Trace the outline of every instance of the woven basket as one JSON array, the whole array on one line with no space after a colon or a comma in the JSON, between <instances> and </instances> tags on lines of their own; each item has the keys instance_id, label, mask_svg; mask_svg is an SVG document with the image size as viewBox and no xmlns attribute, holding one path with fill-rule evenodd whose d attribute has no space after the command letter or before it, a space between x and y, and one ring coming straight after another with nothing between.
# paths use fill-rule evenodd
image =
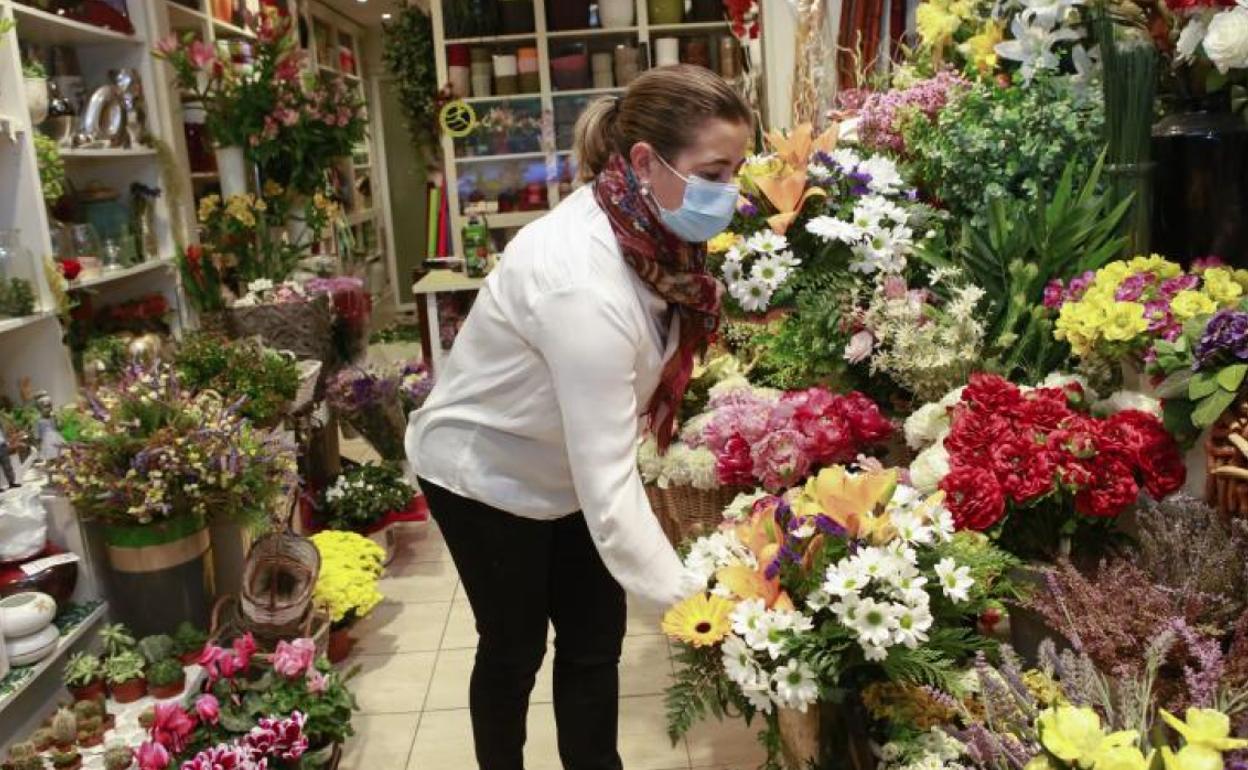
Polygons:
<instances>
[{"instance_id":1,"label":"woven basket","mask_svg":"<svg viewBox=\"0 0 1248 770\"><path fill-rule=\"evenodd\" d=\"M299 638L310 638L314 641L317 657L327 655L330 630L332 624L328 613L311 608L294 629L279 633L273 633L267 628L253 626L241 612L241 604L238 595L230 594L219 597L213 608L209 636L213 644L228 644L230 640L248 633L252 633L258 648L257 657L263 661L270 661L279 641L289 641Z\"/></svg>"},{"instance_id":2,"label":"woven basket","mask_svg":"<svg viewBox=\"0 0 1248 770\"><path fill-rule=\"evenodd\" d=\"M736 487L726 487L713 490L702 490L686 486L669 487L665 489L647 484L646 493L652 507L670 541L675 546L686 540L708 533L717 529L723 520L723 512L744 489Z\"/></svg>"},{"instance_id":3,"label":"woven basket","mask_svg":"<svg viewBox=\"0 0 1248 770\"><path fill-rule=\"evenodd\" d=\"M1205 493L1207 502L1218 510L1225 519L1248 517L1248 481L1214 474L1214 469L1225 466L1237 467L1248 470L1248 458L1230 442L1229 437L1233 432L1248 439L1248 400L1241 398L1217 420L1211 429L1205 443L1206 457L1206 484Z\"/></svg>"},{"instance_id":4,"label":"woven basket","mask_svg":"<svg viewBox=\"0 0 1248 770\"><path fill-rule=\"evenodd\" d=\"M290 635L302 625L311 611L312 597L320 567L320 555L312 541L292 532L279 532L262 536L253 546L245 562L240 604L241 613L251 628L267 635Z\"/></svg>"},{"instance_id":5,"label":"woven basket","mask_svg":"<svg viewBox=\"0 0 1248 770\"><path fill-rule=\"evenodd\" d=\"M293 352L297 357L328 361L332 353L332 316L328 298L324 294L307 301L279 304L266 304L249 307L235 307L227 311L229 333L235 337L259 336L269 348Z\"/></svg>"}]
</instances>

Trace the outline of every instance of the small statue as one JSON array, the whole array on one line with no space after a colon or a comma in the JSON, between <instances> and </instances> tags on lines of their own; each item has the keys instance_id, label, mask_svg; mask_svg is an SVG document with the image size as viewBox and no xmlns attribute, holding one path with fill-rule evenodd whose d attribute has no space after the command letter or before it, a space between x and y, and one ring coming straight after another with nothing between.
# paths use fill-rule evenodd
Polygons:
<instances>
[{"instance_id":1,"label":"small statue","mask_svg":"<svg viewBox=\"0 0 1248 770\"><path fill-rule=\"evenodd\" d=\"M2 473L10 489L20 488L20 484L16 478L11 456L10 446L7 433L1 426L0 429L0 473Z\"/></svg>"},{"instance_id":2,"label":"small statue","mask_svg":"<svg viewBox=\"0 0 1248 770\"><path fill-rule=\"evenodd\" d=\"M53 406L51 398L46 391L40 391L35 395L34 402L39 412L40 416L36 423L35 428L40 458L45 461L54 459L59 456L65 444L65 440L57 428L53 413Z\"/></svg>"}]
</instances>

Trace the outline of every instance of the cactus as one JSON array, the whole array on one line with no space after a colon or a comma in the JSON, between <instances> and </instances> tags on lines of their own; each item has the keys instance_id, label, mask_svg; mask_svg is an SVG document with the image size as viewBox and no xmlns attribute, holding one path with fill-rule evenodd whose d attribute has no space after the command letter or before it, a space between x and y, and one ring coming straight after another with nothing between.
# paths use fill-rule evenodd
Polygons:
<instances>
[{"instance_id":1,"label":"cactus","mask_svg":"<svg viewBox=\"0 0 1248 770\"><path fill-rule=\"evenodd\" d=\"M104 756L104 762L105 770L129 770L133 761L133 752L129 747L119 744L110 745L105 751Z\"/></svg>"},{"instance_id":2,"label":"cactus","mask_svg":"<svg viewBox=\"0 0 1248 770\"><path fill-rule=\"evenodd\" d=\"M73 707L74 714L81 720L92 718L102 718L104 714L104 707L100 701L92 700L77 701Z\"/></svg>"},{"instance_id":3,"label":"cactus","mask_svg":"<svg viewBox=\"0 0 1248 770\"><path fill-rule=\"evenodd\" d=\"M54 742L58 747L74 746L77 737L77 719L73 712L66 708L61 708L52 719L51 729Z\"/></svg>"},{"instance_id":4,"label":"cactus","mask_svg":"<svg viewBox=\"0 0 1248 770\"><path fill-rule=\"evenodd\" d=\"M40 752L45 751L53 745L54 739L51 729L47 727L37 729L30 740L34 745L36 752Z\"/></svg>"},{"instance_id":5,"label":"cactus","mask_svg":"<svg viewBox=\"0 0 1248 770\"><path fill-rule=\"evenodd\" d=\"M19 760L37 756L38 752L35 746L30 742L20 742L12 745L9 749L8 754L10 760Z\"/></svg>"},{"instance_id":6,"label":"cactus","mask_svg":"<svg viewBox=\"0 0 1248 770\"><path fill-rule=\"evenodd\" d=\"M81 754L75 749L71 749L64 751L54 751L51 756L51 760L55 769L81 767Z\"/></svg>"}]
</instances>

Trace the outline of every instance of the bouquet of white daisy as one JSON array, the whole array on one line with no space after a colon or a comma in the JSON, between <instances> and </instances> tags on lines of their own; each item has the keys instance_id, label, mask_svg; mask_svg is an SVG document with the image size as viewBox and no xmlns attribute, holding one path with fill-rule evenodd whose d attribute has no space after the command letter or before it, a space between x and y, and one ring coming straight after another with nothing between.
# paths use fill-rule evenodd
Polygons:
<instances>
[{"instance_id":1,"label":"bouquet of white daisy","mask_svg":"<svg viewBox=\"0 0 1248 770\"><path fill-rule=\"evenodd\" d=\"M974 632L976 618L1014 590L1003 576L1017 562L978 534L956 533L941 493L926 497L899 482L896 469L854 472L835 465L782 495L755 495L735 501L721 530L694 541L685 558L686 569L707 588L671 609L663 619L663 631L679 645L677 682L668 691L669 729L674 739L685 733L703 715L736 709L748 716L765 715L769 732L777 732L781 713L804 713L817 704L842 701L873 680L948 685L971 656L993 643Z\"/></svg>"}]
</instances>

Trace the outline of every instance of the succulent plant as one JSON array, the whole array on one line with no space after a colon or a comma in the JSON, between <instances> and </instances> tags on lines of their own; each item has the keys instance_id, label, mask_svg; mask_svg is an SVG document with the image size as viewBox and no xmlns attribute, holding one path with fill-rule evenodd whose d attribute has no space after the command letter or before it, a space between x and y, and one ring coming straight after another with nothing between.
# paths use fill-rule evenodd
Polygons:
<instances>
[{"instance_id":1,"label":"succulent plant","mask_svg":"<svg viewBox=\"0 0 1248 770\"><path fill-rule=\"evenodd\" d=\"M56 751L51 754L51 760L55 768L68 768L80 765L81 761L81 754L75 749L71 749L64 751Z\"/></svg>"},{"instance_id":2,"label":"succulent plant","mask_svg":"<svg viewBox=\"0 0 1248 770\"><path fill-rule=\"evenodd\" d=\"M104 666L106 678L111 685L118 685L136 679L141 679L144 675L144 659L139 653L132 650L128 650L112 656L106 660Z\"/></svg>"},{"instance_id":3,"label":"succulent plant","mask_svg":"<svg viewBox=\"0 0 1248 770\"><path fill-rule=\"evenodd\" d=\"M42 727L35 731L31 739L36 752L40 752L45 751L53 745L54 741L54 737L50 727Z\"/></svg>"},{"instance_id":4,"label":"succulent plant","mask_svg":"<svg viewBox=\"0 0 1248 770\"><path fill-rule=\"evenodd\" d=\"M113 657L123 652L133 650L136 643L135 637L128 627L123 624L109 624L102 627L99 633L99 638L107 656Z\"/></svg>"},{"instance_id":5,"label":"succulent plant","mask_svg":"<svg viewBox=\"0 0 1248 770\"><path fill-rule=\"evenodd\" d=\"M72 746L76 741L78 733L78 725L77 718L72 710L65 708L60 708L52 719L51 729L54 742L58 747Z\"/></svg>"},{"instance_id":6,"label":"succulent plant","mask_svg":"<svg viewBox=\"0 0 1248 770\"><path fill-rule=\"evenodd\" d=\"M19 742L12 745L8 751L9 760L19 760L37 756L38 752L35 746L30 742Z\"/></svg>"},{"instance_id":7,"label":"succulent plant","mask_svg":"<svg viewBox=\"0 0 1248 770\"><path fill-rule=\"evenodd\" d=\"M173 636L176 654L181 655L197 652L202 649L209 636L202 630L187 621L183 621L177 628Z\"/></svg>"},{"instance_id":8,"label":"succulent plant","mask_svg":"<svg viewBox=\"0 0 1248 770\"><path fill-rule=\"evenodd\" d=\"M177 659L170 657L166 657L155 662L149 666L146 675L147 680L150 685L161 687L172 685L182 679L184 675L183 665Z\"/></svg>"},{"instance_id":9,"label":"succulent plant","mask_svg":"<svg viewBox=\"0 0 1248 770\"><path fill-rule=\"evenodd\" d=\"M103 719L99 716L92 716L78 719L78 729L80 734L92 735L100 732L103 726Z\"/></svg>"},{"instance_id":10,"label":"succulent plant","mask_svg":"<svg viewBox=\"0 0 1248 770\"><path fill-rule=\"evenodd\" d=\"M103 718L105 711L104 706L100 701L94 700L84 700L76 702L73 706L73 710L75 714L80 720L92 718Z\"/></svg>"},{"instance_id":11,"label":"succulent plant","mask_svg":"<svg viewBox=\"0 0 1248 770\"><path fill-rule=\"evenodd\" d=\"M105 770L127 770L131 765L133 761L133 752L129 747L119 744L113 744L106 748L104 755L104 762Z\"/></svg>"},{"instance_id":12,"label":"succulent plant","mask_svg":"<svg viewBox=\"0 0 1248 770\"><path fill-rule=\"evenodd\" d=\"M163 634L144 637L138 644L138 649L149 665L170 657L174 654L174 641L171 636Z\"/></svg>"},{"instance_id":13,"label":"succulent plant","mask_svg":"<svg viewBox=\"0 0 1248 770\"><path fill-rule=\"evenodd\" d=\"M89 653L81 652L74 654L68 659L63 676L64 682L67 686L76 688L85 687L100 679L102 675L102 664L100 658Z\"/></svg>"},{"instance_id":14,"label":"succulent plant","mask_svg":"<svg viewBox=\"0 0 1248 770\"><path fill-rule=\"evenodd\" d=\"M33 746L28 743L18 743L10 747L7 760L3 765L7 770L43 770L43 761Z\"/></svg>"}]
</instances>

